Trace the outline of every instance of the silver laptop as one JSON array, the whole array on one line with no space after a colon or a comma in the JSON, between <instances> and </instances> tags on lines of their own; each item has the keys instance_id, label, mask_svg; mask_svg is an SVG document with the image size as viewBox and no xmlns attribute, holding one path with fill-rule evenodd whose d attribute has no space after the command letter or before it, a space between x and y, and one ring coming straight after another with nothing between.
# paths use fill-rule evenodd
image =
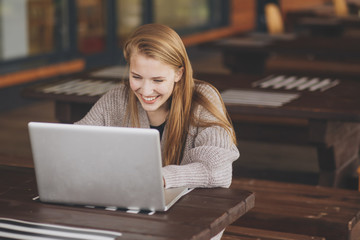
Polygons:
<instances>
[{"instance_id":1,"label":"silver laptop","mask_svg":"<svg viewBox=\"0 0 360 240\"><path fill-rule=\"evenodd\" d=\"M192 190L187 188L164 189L161 171L162 164L159 134L157 130L151 129L93 126L51 123L30 122L28 125L33 156L39 196L41 201L46 202L92 206L113 207L133 210L166 211L182 196Z\"/></svg>"}]
</instances>

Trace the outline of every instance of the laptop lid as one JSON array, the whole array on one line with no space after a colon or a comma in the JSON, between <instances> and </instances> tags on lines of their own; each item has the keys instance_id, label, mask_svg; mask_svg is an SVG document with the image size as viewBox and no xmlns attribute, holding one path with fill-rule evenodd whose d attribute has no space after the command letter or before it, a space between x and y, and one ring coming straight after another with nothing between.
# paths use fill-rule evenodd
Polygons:
<instances>
[{"instance_id":1,"label":"laptop lid","mask_svg":"<svg viewBox=\"0 0 360 240\"><path fill-rule=\"evenodd\" d=\"M162 165L159 134L158 130L150 129L96 126L31 122L28 125L40 200L46 202L125 208L134 210L139 209L155 211L166 211L170 206L165 201L165 196L161 171ZM186 188L170 190L175 194L168 202L172 204L187 192Z\"/></svg>"}]
</instances>

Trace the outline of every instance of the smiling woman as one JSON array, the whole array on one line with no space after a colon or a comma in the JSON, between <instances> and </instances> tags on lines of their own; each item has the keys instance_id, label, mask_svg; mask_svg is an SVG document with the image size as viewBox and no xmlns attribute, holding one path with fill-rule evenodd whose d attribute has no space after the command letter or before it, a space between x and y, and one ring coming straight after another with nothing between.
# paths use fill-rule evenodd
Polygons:
<instances>
[{"instance_id":1,"label":"smiling woman","mask_svg":"<svg viewBox=\"0 0 360 240\"><path fill-rule=\"evenodd\" d=\"M101 98L84 118L76 124L83 124L147 128L164 124L164 133L162 138L163 174L167 188L184 186L193 187L229 187L232 177L232 162L238 158L239 154L236 144L236 137L223 102L220 95L216 89L207 83L193 79L192 68L184 46L178 34L168 26L157 24L147 24L136 29L126 42L124 48L124 56L129 65L129 78L117 88L110 91Z\"/></svg>"},{"instance_id":2,"label":"smiling woman","mask_svg":"<svg viewBox=\"0 0 360 240\"><path fill-rule=\"evenodd\" d=\"M110 126L148 128L154 126L163 133L161 139L161 146L163 162L162 174L165 188L182 187L186 186L192 188L229 187L232 180L232 163L239 157L235 134L219 92L210 84L194 79L191 65L184 45L179 35L172 29L164 25L156 24L148 24L139 27L130 35L124 46L124 55L129 67L129 78L117 88L111 90L99 100L85 117L75 124L101 125ZM215 237L220 240L221 233Z\"/></svg>"}]
</instances>

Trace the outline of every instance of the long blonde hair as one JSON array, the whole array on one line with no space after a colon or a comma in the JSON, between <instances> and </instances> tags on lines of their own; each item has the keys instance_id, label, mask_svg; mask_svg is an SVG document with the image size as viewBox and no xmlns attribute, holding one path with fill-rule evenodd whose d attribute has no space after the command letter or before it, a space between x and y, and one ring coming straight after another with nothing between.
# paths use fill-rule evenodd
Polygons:
<instances>
[{"instance_id":1,"label":"long blonde hair","mask_svg":"<svg viewBox=\"0 0 360 240\"><path fill-rule=\"evenodd\" d=\"M178 34L172 29L164 25L158 24L147 24L139 27L131 34L125 43L123 51L125 59L129 65L131 56L136 53L140 53L169 65L173 67L175 71L183 67L183 74L180 81L176 82L170 100L170 107L164 134L165 143L163 151L163 165L175 164L180 165L184 147L190 125L207 127L205 126L217 125L225 128L231 136L234 143L236 143L236 137L230 119L227 114L222 101L222 112L215 106L204 96L200 92L196 91L192 68L184 45ZM128 80L125 80L128 90L129 103L127 107L127 113L132 127L139 127L139 123L137 107L137 99L134 93L130 89ZM200 119L196 119L193 113L194 109L197 105L201 105L211 113L219 120L215 122L205 122Z\"/></svg>"}]
</instances>

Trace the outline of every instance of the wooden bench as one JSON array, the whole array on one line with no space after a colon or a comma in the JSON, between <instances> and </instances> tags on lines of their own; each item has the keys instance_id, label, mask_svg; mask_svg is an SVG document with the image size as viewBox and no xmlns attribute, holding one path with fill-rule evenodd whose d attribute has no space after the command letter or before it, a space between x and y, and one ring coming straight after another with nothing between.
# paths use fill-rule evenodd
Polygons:
<instances>
[{"instance_id":1,"label":"wooden bench","mask_svg":"<svg viewBox=\"0 0 360 240\"><path fill-rule=\"evenodd\" d=\"M222 240L274 240L325 240L325 238L321 237L317 237L300 234L287 233L283 232L265 230L261 229L250 228L232 225L227 227L222 238Z\"/></svg>"},{"instance_id":2,"label":"wooden bench","mask_svg":"<svg viewBox=\"0 0 360 240\"><path fill-rule=\"evenodd\" d=\"M340 189L325 187L287 183L263 180L238 178L233 180L231 188L248 190L256 193L256 200L254 209L253 209L240 219L233 223L231 228L227 229L227 239L248 239L244 237L233 238L241 229L232 227L234 226L253 229L253 234L258 234L258 239L293 239L291 238L275 238L276 234L282 233L297 234L316 237L322 237L328 240L356 240L360 239L360 193L354 190ZM265 236L263 231L277 232L273 238L260 238Z\"/></svg>"}]
</instances>

